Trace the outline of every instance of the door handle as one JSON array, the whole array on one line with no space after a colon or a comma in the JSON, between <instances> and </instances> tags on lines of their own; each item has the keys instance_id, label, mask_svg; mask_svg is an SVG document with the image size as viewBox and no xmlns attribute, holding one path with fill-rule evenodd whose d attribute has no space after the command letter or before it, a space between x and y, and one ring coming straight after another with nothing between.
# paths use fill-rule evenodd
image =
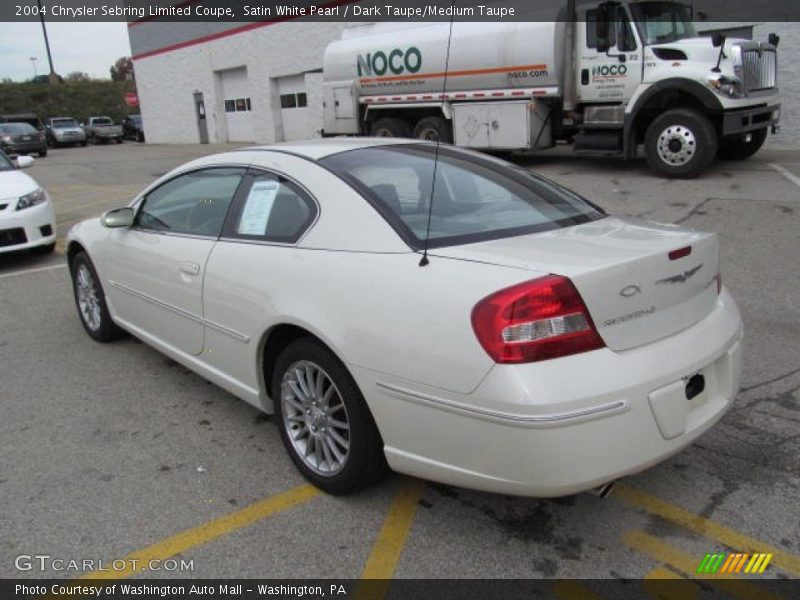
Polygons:
<instances>
[{"instance_id":1,"label":"door handle","mask_svg":"<svg viewBox=\"0 0 800 600\"><path fill-rule=\"evenodd\" d=\"M181 262L179 265L179 270L183 273L190 275L198 275L200 272L200 265L196 263L186 261L188 262Z\"/></svg>"}]
</instances>

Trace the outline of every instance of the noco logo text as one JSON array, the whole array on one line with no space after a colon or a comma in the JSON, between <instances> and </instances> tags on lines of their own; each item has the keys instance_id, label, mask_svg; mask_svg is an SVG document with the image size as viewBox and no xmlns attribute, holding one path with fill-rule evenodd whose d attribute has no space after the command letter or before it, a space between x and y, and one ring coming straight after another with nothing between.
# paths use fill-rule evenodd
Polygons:
<instances>
[{"instance_id":1,"label":"noco logo text","mask_svg":"<svg viewBox=\"0 0 800 600\"><path fill-rule=\"evenodd\" d=\"M592 77L604 77L625 76L627 72L627 66L623 63L618 65L603 65L592 68Z\"/></svg>"},{"instance_id":2,"label":"noco logo text","mask_svg":"<svg viewBox=\"0 0 800 600\"><path fill-rule=\"evenodd\" d=\"M404 50L396 48L388 52L380 51L357 56L357 66L358 76L381 76L390 73L396 75L407 73L417 73L422 67L422 58L420 50L414 46Z\"/></svg>"}]
</instances>

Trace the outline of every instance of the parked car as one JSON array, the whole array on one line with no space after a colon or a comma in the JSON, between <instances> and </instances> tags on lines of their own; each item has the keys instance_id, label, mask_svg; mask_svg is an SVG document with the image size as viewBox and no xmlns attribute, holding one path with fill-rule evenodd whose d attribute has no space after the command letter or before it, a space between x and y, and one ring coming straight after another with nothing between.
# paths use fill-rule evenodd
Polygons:
<instances>
[{"instance_id":1,"label":"parked car","mask_svg":"<svg viewBox=\"0 0 800 600\"><path fill-rule=\"evenodd\" d=\"M32 113L18 113L14 114L6 114L0 115L0 123L26 123L40 131L44 131L44 125L36 114Z\"/></svg>"},{"instance_id":2,"label":"parked car","mask_svg":"<svg viewBox=\"0 0 800 600\"><path fill-rule=\"evenodd\" d=\"M55 248L56 234L55 226L56 222L53 204L47 192L31 177L19 170L31 166L35 160L29 156L19 156L14 163L4 152L0 151L0 253L30 249L38 252L49 253Z\"/></svg>"},{"instance_id":3,"label":"parked car","mask_svg":"<svg viewBox=\"0 0 800 600\"><path fill-rule=\"evenodd\" d=\"M86 146L87 144L86 134L84 130L74 118L70 117L55 117L47 120L45 125L47 142L54 147L68 144Z\"/></svg>"},{"instance_id":4,"label":"parked car","mask_svg":"<svg viewBox=\"0 0 800 600\"><path fill-rule=\"evenodd\" d=\"M109 117L105 116L95 116L89 118L84 128L88 140L93 143L107 143L114 140L118 143L122 143L123 137L123 129L121 125L114 124L113 120Z\"/></svg>"},{"instance_id":5,"label":"parked car","mask_svg":"<svg viewBox=\"0 0 800 600\"><path fill-rule=\"evenodd\" d=\"M145 141L142 119L141 115L135 114L126 116L122 121L123 135L125 139L129 139L141 142Z\"/></svg>"},{"instance_id":6,"label":"parked car","mask_svg":"<svg viewBox=\"0 0 800 600\"><path fill-rule=\"evenodd\" d=\"M34 152L44 158L47 154L47 144L44 132L37 130L27 123L0 123L0 149L9 155L13 155L28 154Z\"/></svg>"},{"instance_id":7,"label":"parked car","mask_svg":"<svg viewBox=\"0 0 800 600\"><path fill-rule=\"evenodd\" d=\"M111 341L127 331L263 411L274 412L282 440L295 465L313 483L332 494L350 492L376 480L388 467L414 476L459 486L519 495L558 496L583 491L648 468L692 443L727 413L740 387L742 322L734 300L720 283L717 235L607 214L593 203L520 167L470 151L430 143L387 139L339 138L232 151L192 161L161 177L125 207L75 225L67 236L67 252L78 314L87 333L97 341Z\"/></svg>"}]
</instances>

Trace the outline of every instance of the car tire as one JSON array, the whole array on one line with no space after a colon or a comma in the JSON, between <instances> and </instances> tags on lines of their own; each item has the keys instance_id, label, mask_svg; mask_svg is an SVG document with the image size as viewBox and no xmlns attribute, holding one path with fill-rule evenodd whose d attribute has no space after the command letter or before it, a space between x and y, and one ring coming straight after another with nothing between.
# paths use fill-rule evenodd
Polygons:
<instances>
[{"instance_id":1,"label":"car tire","mask_svg":"<svg viewBox=\"0 0 800 600\"><path fill-rule=\"evenodd\" d=\"M310 482L325 492L336 495L352 493L373 484L388 472L381 436L363 396L354 380L344 365L330 350L311 337L294 341L283 350L275 364L271 393L281 439L296 467Z\"/></svg>"},{"instance_id":2,"label":"car tire","mask_svg":"<svg viewBox=\"0 0 800 600\"><path fill-rule=\"evenodd\" d=\"M78 252L69 263L73 286L73 293L79 318L87 334L96 341L106 343L125 337L126 332L116 325L111 318L99 278L91 261L85 252Z\"/></svg>"},{"instance_id":3,"label":"car tire","mask_svg":"<svg viewBox=\"0 0 800 600\"><path fill-rule=\"evenodd\" d=\"M143 143L145 141L144 134L140 132L136 134L136 141L139 142Z\"/></svg>"},{"instance_id":4,"label":"car tire","mask_svg":"<svg viewBox=\"0 0 800 600\"><path fill-rule=\"evenodd\" d=\"M48 153L47 149L43 149L43 150L38 151L38 155L41 159L42 158L46 157Z\"/></svg>"},{"instance_id":5,"label":"car tire","mask_svg":"<svg viewBox=\"0 0 800 600\"><path fill-rule=\"evenodd\" d=\"M408 138L412 137L412 132L407 122L400 118L386 117L377 120L372 125L370 129L370 135L374 137L389 137Z\"/></svg>"},{"instance_id":6,"label":"car tire","mask_svg":"<svg viewBox=\"0 0 800 600\"><path fill-rule=\"evenodd\" d=\"M758 152L765 142L768 134L768 129L765 128L751 132L751 140L748 142L743 141L740 137L723 139L720 143L717 155L721 160L732 161L740 161L748 159Z\"/></svg>"},{"instance_id":7,"label":"car tire","mask_svg":"<svg viewBox=\"0 0 800 600\"><path fill-rule=\"evenodd\" d=\"M716 156L718 143L716 132L712 123L701 113L695 110L679 108L667 111L652 122L648 128L645 137L645 151L648 164L653 171L662 176L669 178L694 178L709 166Z\"/></svg>"},{"instance_id":8,"label":"car tire","mask_svg":"<svg viewBox=\"0 0 800 600\"><path fill-rule=\"evenodd\" d=\"M438 116L432 116L421 119L416 125L413 132L413 137L419 139L436 142L448 143L452 143L453 139L451 123L442 117Z\"/></svg>"},{"instance_id":9,"label":"car tire","mask_svg":"<svg viewBox=\"0 0 800 600\"><path fill-rule=\"evenodd\" d=\"M86 147L88 142L86 141L88 140L85 140L80 143L80 144L82 147Z\"/></svg>"}]
</instances>

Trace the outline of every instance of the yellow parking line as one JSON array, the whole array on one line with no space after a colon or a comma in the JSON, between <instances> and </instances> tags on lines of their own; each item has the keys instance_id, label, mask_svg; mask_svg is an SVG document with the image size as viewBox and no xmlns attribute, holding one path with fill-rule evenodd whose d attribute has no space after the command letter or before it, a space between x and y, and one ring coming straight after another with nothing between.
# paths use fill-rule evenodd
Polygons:
<instances>
[{"instance_id":1,"label":"yellow parking line","mask_svg":"<svg viewBox=\"0 0 800 600\"><path fill-rule=\"evenodd\" d=\"M681 598L681 600L694 600L698 598L701 588L695 583L678 574L671 570L659 567L652 570L644 577L643 586L649 597L655 600L671 600L674 598ZM666 579L669 583L663 583ZM676 583L679 581L683 583Z\"/></svg>"},{"instance_id":2,"label":"yellow parking line","mask_svg":"<svg viewBox=\"0 0 800 600\"><path fill-rule=\"evenodd\" d=\"M615 487L614 496L694 532L715 540L727 546L732 550L741 551L749 550L753 552L773 554L772 562L783 570L795 576L800 576L800 558L784 550L765 543L667 502L645 492L622 485Z\"/></svg>"},{"instance_id":3,"label":"yellow parking line","mask_svg":"<svg viewBox=\"0 0 800 600\"><path fill-rule=\"evenodd\" d=\"M419 479L405 478L401 483L381 529L374 543L373 549L362 572L361 579L368 580L380 580L372 582L362 582L357 591L356 598L382 599L387 590L404 548L407 537L412 526L425 483Z\"/></svg>"},{"instance_id":4,"label":"yellow parking line","mask_svg":"<svg viewBox=\"0 0 800 600\"><path fill-rule=\"evenodd\" d=\"M128 566L125 570L95 571L84 575L79 579L120 579L133 575L133 561L137 561L140 569L144 570L151 560L165 560L180 553L205 544L219 537L308 501L320 493L318 489L310 485L303 485L287 491L264 499L239 510L186 530L124 557Z\"/></svg>"},{"instance_id":5,"label":"yellow parking line","mask_svg":"<svg viewBox=\"0 0 800 600\"><path fill-rule=\"evenodd\" d=\"M701 573L695 573L700 558L687 555L657 538L643 532L634 530L625 534L624 541L635 550L649 555L659 561L694 577L705 579L712 585L726 592L732 597L743 600L779 600L778 598L760 587L746 580L738 579L726 579L718 575Z\"/></svg>"}]
</instances>

